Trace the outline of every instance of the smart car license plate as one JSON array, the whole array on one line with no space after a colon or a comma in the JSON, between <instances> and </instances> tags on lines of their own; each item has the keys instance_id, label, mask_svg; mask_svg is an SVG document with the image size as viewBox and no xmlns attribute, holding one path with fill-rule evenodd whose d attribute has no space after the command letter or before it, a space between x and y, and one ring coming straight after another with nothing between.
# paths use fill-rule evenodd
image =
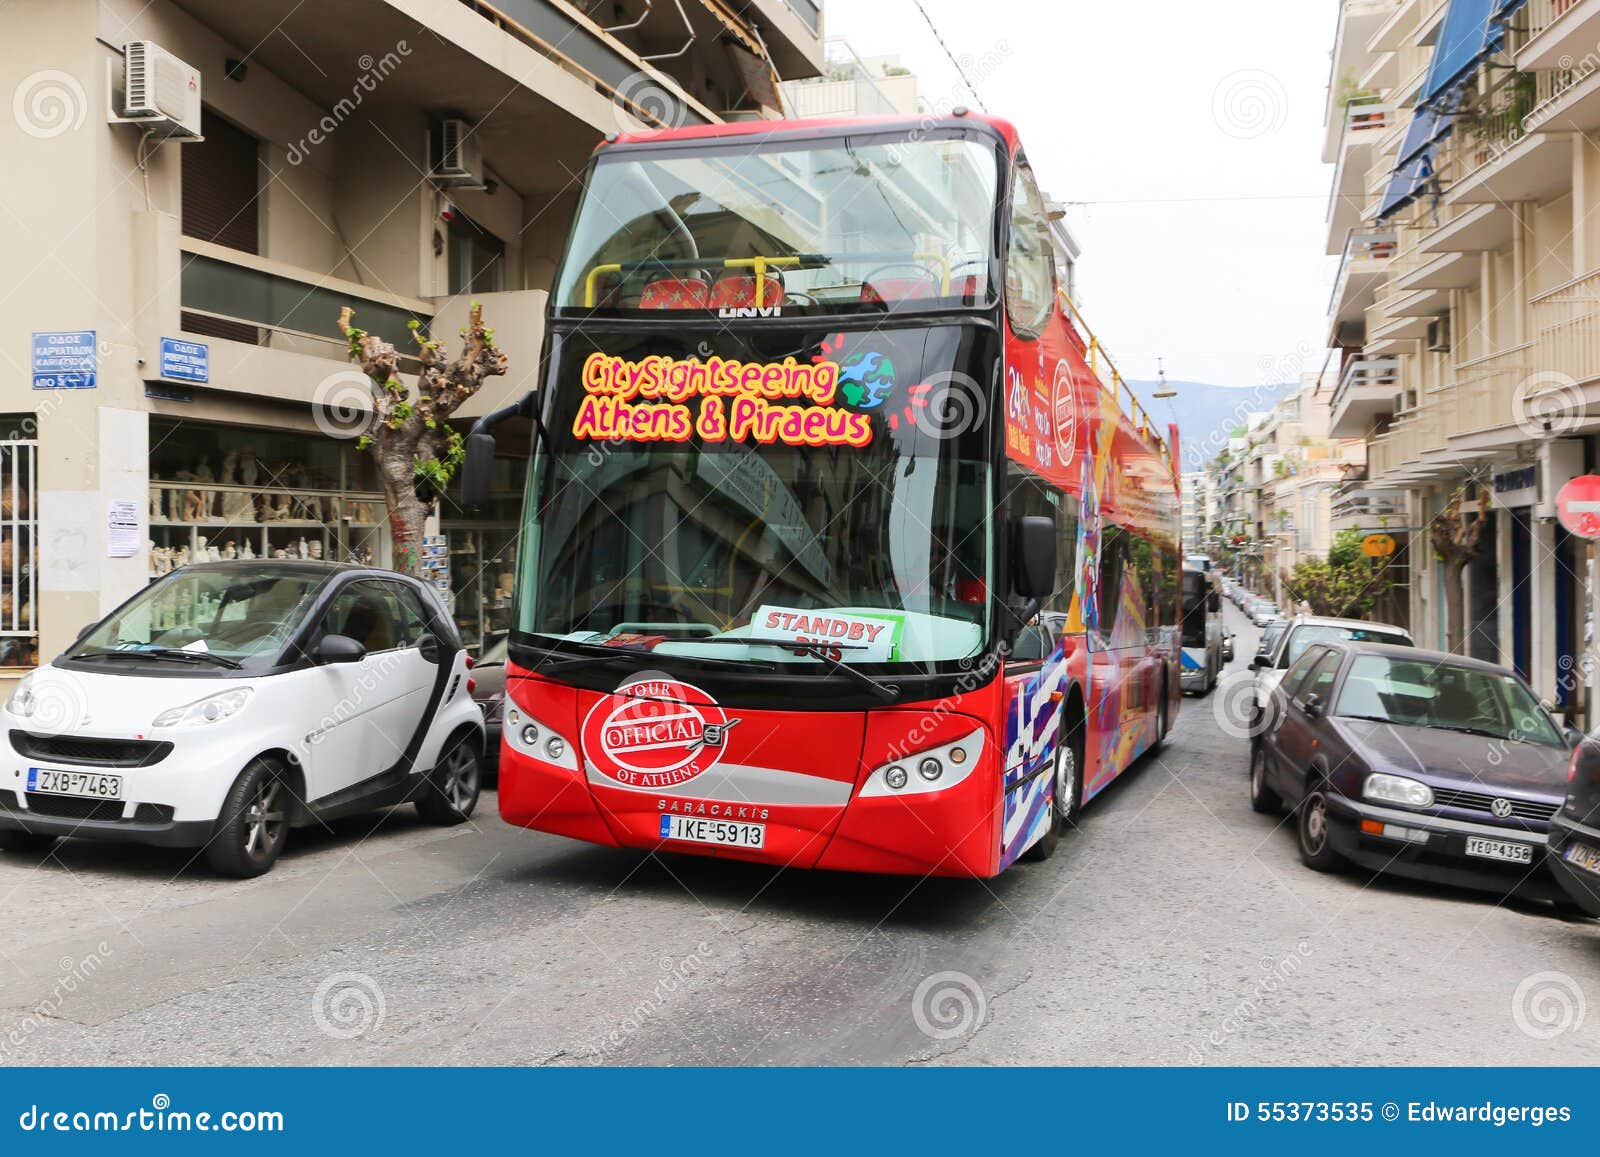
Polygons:
<instances>
[{"instance_id":1,"label":"smart car license plate","mask_svg":"<svg viewBox=\"0 0 1600 1157\"><path fill-rule=\"evenodd\" d=\"M677 840L740 848L759 849L764 848L765 824L741 823L673 815L661 816L660 837L664 840Z\"/></svg>"},{"instance_id":2,"label":"smart car license plate","mask_svg":"<svg viewBox=\"0 0 1600 1157\"><path fill-rule=\"evenodd\" d=\"M1600 875L1600 851L1587 845L1574 842L1567 847L1563 857L1567 863L1594 874Z\"/></svg>"},{"instance_id":3,"label":"smart car license plate","mask_svg":"<svg viewBox=\"0 0 1600 1157\"><path fill-rule=\"evenodd\" d=\"M27 791L31 792L108 800L123 800L123 776L87 771L68 771L29 767L27 779Z\"/></svg>"},{"instance_id":4,"label":"smart car license plate","mask_svg":"<svg viewBox=\"0 0 1600 1157\"><path fill-rule=\"evenodd\" d=\"M1533 849L1531 845L1468 836L1466 843L1466 853L1471 856L1513 863L1532 864Z\"/></svg>"}]
</instances>

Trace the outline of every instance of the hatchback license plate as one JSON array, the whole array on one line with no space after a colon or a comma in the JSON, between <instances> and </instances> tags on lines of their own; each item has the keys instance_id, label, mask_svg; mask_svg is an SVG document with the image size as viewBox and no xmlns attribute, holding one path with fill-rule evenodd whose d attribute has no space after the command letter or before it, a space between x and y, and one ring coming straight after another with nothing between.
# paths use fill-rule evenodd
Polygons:
<instances>
[{"instance_id":1,"label":"hatchback license plate","mask_svg":"<svg viewBox=\"0 0 1600 1157\"><path fill-rule=\"evenodd\" d=\"M1567 847L1563 857L1567 863L1594 874L1600 875L1600 851L1588 845L1574 842Z\"/></svg>"},{"instance_id":2,"label":"hatchback license plate","mask_svg":"<svg viewBox=\"0 0 1600 1157\"><path fill-rule=\"evenodd\" d=\"M1532 864L1533 849L1531 845L1468 836L1466 843L1466 851L1468 855L1505 862L1525 864Z\"/></svg>"},{"instance_id":3,"label":"hatchback license plate","mask_svg":"<svg viewBox=\"0 0 1600 1157\"><path fill-rule=\"evenodd\" d=\"M680 816L668 815L661 817L660 837L664 840L671 839L730 847L760 849L764 847L765 824L731 822Z\"/></svg>"},{"instance_id":4,"label":"hatchback license plate","mask_svg":"<svg viewBox=\"0 0 1600 1157\"><path fill-rule=\"evenodd\" d=\"M29 767L27 781L27 791L31 792L106 800L123 800L123 776L95 772L58 770Z\"/></svg>"}]
</instances>

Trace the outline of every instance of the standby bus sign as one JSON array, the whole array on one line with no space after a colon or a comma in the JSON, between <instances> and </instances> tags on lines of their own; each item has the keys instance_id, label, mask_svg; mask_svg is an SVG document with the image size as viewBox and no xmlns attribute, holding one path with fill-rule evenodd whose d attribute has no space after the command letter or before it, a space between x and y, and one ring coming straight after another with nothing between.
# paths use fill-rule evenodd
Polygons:
<instances>
[{"instance_id":1,"label":"standby bus sign","mask_svg":"<svg viewBox=\"0 0 1600 1157\"><path fill-rule=\"evenodd\" d=\"M65 332L33 332L32 337L32 377L34 389L94 389L97 385L96 331L69 331Z\"/></svg>"}]
</instances>

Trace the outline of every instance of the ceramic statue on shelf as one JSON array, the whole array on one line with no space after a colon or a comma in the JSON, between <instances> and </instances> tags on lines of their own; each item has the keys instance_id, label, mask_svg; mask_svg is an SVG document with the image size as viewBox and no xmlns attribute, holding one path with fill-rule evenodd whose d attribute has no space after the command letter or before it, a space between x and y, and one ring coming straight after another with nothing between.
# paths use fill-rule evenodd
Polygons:
<instances>
[{"instance_id":1,"label":"ceramic statue on shelf","mask_svg":"<svg viewBox=\"0 0 1600 1157\"><path fill-rule=\"evenodd\" d=\"M252 448L246 447L241 454L238 478L239 483L248 487L256 486L259 476L259 465Z\"/></svg>"},{"instance_id":2,"label":"ceramic statue on shelf","mask_svg":"<svg viewBox=\"0 0 1600 1157\"><path fill-rule=\"evenodd\" d=\"M221 548L213 544L209 549L208 556L211 561L222 561L223 557Z\"/></svg>"},{"instance_id":3,"label":"ceramic statue on shelf","mask_svg":"<svg viewBox=\"0 0 1600 1157\"><path fill-rule=\"evenodd\" d=\"M239 558L247 560L257 558L256 553L252 541L247 537L243 542L239 552Z\"/></svg>"},{"instance_id":4,"label":"ceramic statue on shelf","mask_svg":"<svg viewBox=\"0 0 1600 1157\"><path fill-rule=\"evenodd\" d=\"M309 558L320 562L324 556L324 548L321 539L314 539L309 544Z\"/></svg>"},{"instance_id":5,"label":"ceramic statue on shelf","mask_svg":"<svg viewBox=\"0 0 1600 1157\"><path fill-rule=\"evenodd\" d=\"M221 556L223 560L231 561L236 559L238 555L238 550L236 544L230 539L222 549Z\"/></svg>"},{"instance_id":6,"label":"ceramic statue on shelf","mask_svg":"<svg viewBox=\"0 0 1600 1157\"><path fill-rule=\"evenodd\" d=\"M202 487L196 491L202 511L201 518L209 518L215 513L215 492ZM202 456L195 470L195 480L199 483L210 483L216 480L208 458Z\"/></svg>"},{"instance_id":7,"label":"ceramic statue on shelf","mask_svg":"<svg viewBox=\"0 0 1600 1157\"><path fill-rule=\"evenodd\" d=\"M188 565L190 561L190 548L186 545L179 546L173 560L175 570Z\"/></svg>"},{"instance_id":8,"label":"ceramic statue on shelf","mask_svg":"<svg viewBox=\"0 0 1600 1157\"><path fill-rule=\"evenodd\" d=\"M272 552L272 558L282 560L289 558L288 552L283 548L275 548Z\"/></svg>"},{"instance_id":9,"label":"ceramic statue on shelf","mask_svg":"<svg viewBox=\"0 0 1600 1157\"><path fill-rule=\"evenodd\" d=\"M203 561L210 556L208 548L209 540L206 536L198 536L196 542L195 561Z\"/></svg>"}]
</instances>

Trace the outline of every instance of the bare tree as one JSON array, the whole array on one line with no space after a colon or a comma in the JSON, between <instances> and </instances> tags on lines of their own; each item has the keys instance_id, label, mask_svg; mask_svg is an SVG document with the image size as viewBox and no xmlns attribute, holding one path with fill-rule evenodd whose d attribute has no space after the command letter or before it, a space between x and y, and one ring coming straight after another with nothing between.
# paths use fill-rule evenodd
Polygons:
<instances>
[{"instance_id":1,"label":"bare tree","mask_svg":"<svg viewBox=\"0 0 1600 1157\"><path fill-rule=\"evenodd\" d=\"M349 342L350 357L370 380L374 414L370 432L362 437L360 446L373 451L387 503L396 570L417 574L422 559L420 548L430 504L445 490L465 456L464 440L447 420L492 377L506 374L509 359L494 343L494 330L484 327L481 304L473 302L462 338L462 352L450 362L442 342L423 336L418 321L409 323L421 367L414 395L399 377L400 355L393 343L352 326L353 309L346 307L340 313L340 329Z\"/></svg>"},{"instance_id":2,"label":"bare tree","mask_svg":"<svg viewBox=\"0 0 1600 1157\"><path fill-rule=\"evenodd\" d=\"M1480 487L1476 517L1469 517L1463 509L1467 488L1463 486L1456 489L1445 507L1436 514L1430 525L1430 536L1436 556L1444 566L1447 649L1453 653L1464 653L1465 629L1463 580L1465 569L1478 552L1479 542L1487 520L1488 506L1488 492Z\"/></svg>"}]
</instances>

